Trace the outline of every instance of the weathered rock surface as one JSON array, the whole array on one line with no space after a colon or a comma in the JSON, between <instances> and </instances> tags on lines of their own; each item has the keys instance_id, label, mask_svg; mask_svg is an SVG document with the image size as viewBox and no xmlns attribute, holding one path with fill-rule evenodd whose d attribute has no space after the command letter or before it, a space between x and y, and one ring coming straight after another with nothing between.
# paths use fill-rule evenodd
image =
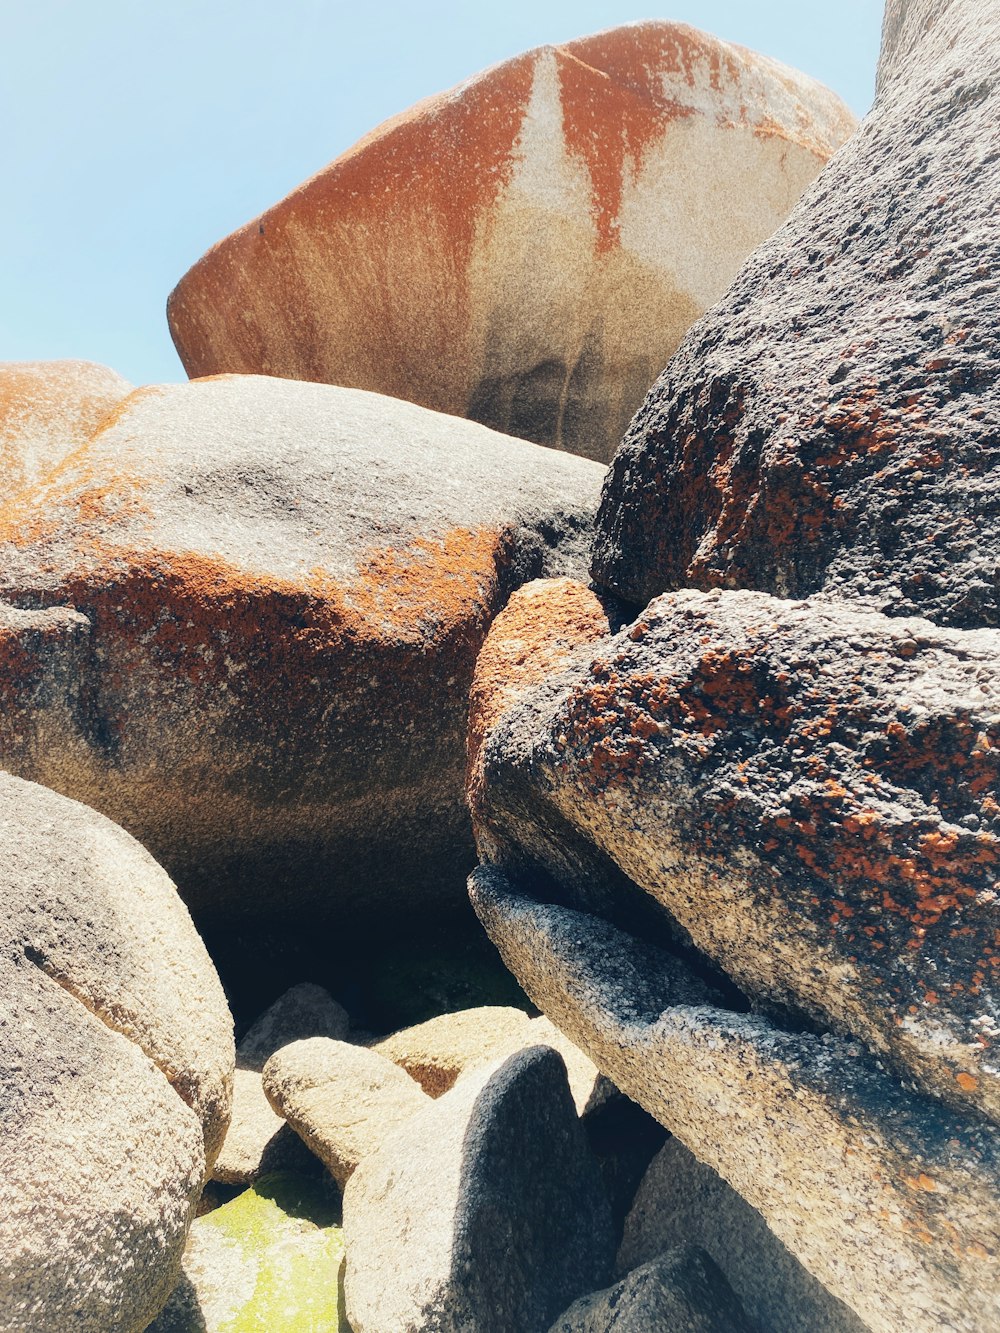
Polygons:
<instances>
[{"instance_id":1,"label":"weathered rock surface","mask_svg":"<svg viewBox=\"0 0 1000 1333\"><path fill-rule=\"evenodd\" d=\"M704 1251L690 1247L675 1250L633 1271L613 1287L581 1298L552 1326L550 1333L648 1333L661 1329L670 1333L756 1333L722 1273ZM812 1325L809 1333L818 1333Z\"/></svg>"},{"instance_id":2,"label":"weathered rock surface","mask_svg":"<svg viewBox=\"0 0 1000 1333\"><path fill-rule=\"evenodd\" d=\"M349 1333L340 1298L343 1244L338 1215L322 1183L287 1173L274 1173L260 1180L253 1188L194 1223L184 1255L181 1280L148 1333L306 1333Z\"/></svg>"},{"instance_id":3,"label":"weathered rock surface","mask_svg":"<svg viewBox=\"0 0 1000 1333\"><path fill-rule=\"evenodd\" d=\"M70 623L0 627L14 664L3 683L0 764L101 809L140 839L172 874L201 924L300 917L303 908L345 924L392 910L423 914L464 901L462 878L473 858L463 786L467 698L475 657L490 621L513 587L534 575L583 569L601 467L393 400L357 391L259 378L224 379L137 391L109 424L47 481L23 493L0 513L0 599L31 608L73 608L91 622L89 631ZM69 698L57 686L71 678Z\"/></svg>"},{"instance_id":4,"label":"weathered rock surface","mask_svg":"<svg viewBox=\"0 0 1000 1333\"><path fill-rule=\"evenodd\" d=\"M761 1213L774 1232L831 1292L850 1306L875 1333L931 1333L943 1326L965 1333L983 1333L1000 1319L1000 1157L994 1128L902 1088L856 1043L829 1034L791 1033L758 1016L737 1014L683 999L683 966L665 954L657 967L650 947L581 912L524 898L495 867L477 870L470 885L475 907L502 955L534 1000L630 1096L642 1104Z\"/></svg>"},{"instance_id":5,"label":"weathered rock surface","mask_svg":"<svg viewBox=\"0 0 1000 1333\"><path fill-rule=\"evenodd\" d=\"M542 866L572 894L567 902L607 909L637 884L669 913L695 945L753 997L797 1009L865 1042L930 1091L1000 1119L998 953L1000 848L1000 637L995 630L955 631L915 618L890 618L843 603L795 604L757 593L684 591L655 600L633 625L597 645L584 642L572 664L535 685L508 678L500 718L490 713L472 761L473 794L483 850L493 859ZM493 637L518 634L518 602L512 602ZM490 641L483 652L487 696L490 665L504 654ZM565 600L558 584L553 591L553 624Z\"/></svg>"},{"instance_id":6,"label":"weathered rock surface","mask_svg":"<svg viewBox=\"0 0 1000 1333\"><path fill-rule=\"evenodd\" d=\"M763 1218L713 1170L697 1160L678 1138L670 1137L653 1160L641 1182L625 1222L624 1233L618 1256L618 1272L625 1274L678 1246L699 1245L719 1266L759 1333L787 1333L790 1328L814 1333L866 1333L866 1325L817 1281L767 1226Z\"/></svg>"},{"instance_id":7,"label":"weathered rock surface","mask_svg":"<svg viewBox=\"0 0 1000 1333\"><path fill-rule=\"evenodd\" d=\"M250 1027L237 1045L232 1115L229 1128L214 1168L213 1179L228 1184L250 1184L262 1175L278 1171L307 1171L313 1159L309 1149L285 1120L276 1114L264 1092L260 1075L268 1058L284 1046L309 1037L327 1037L337 1040L346 1039L351 1024L346 1012L323 987L310 983L301 983L284 992Z\"/></svg>"},{"instance_id":8,"label":"weathered rock surface","mask_svg":"<svg viewBox=\"0 0 1000 1333\"><path fill-rule=\"evenodd\" d=\"M1000 22L989 0L898 0L890 6L876 107L803 198L787 224L753 254L724 298L689 334L630 426L606 485L593 566L598 583L637 604L675 587L753 587L785 597L825 592L862 599L891 615L924 615L937 623L967 627L1000 625L1000 363L994 333L1000 314L1000 224L994 164L1000 154Z\"/></svg>"},{"instance_id":9,"label":"weathered rock surface","mask_svg":"<svg viewBox=\"0 0 1000 1333\"><path fill-rule=\"evenodd\" d=\"M263 1089L274 1110L285 1119L343 1187L364 1158L377 1151L388 1135L425 1107L429 1099L418 1082L398 1066L372 1050L325 1038L312 1038L283 1047L264 1065Z\"/></svg>"},{"instance_id":10,"label":"weathered rock surface","mask_svg":"<svg viewBox=\"0 0 1000 1333\"><path fill-rule=\"evenodd\" d=\"M2 945L0 954L0 1100L4 1122L0 1145L0 1329L62 1333L67 1327L94 1332L143 1329L161 1306L173 1284L206 1169L214 1159L228 1122L233 1062L231 1021L215 971L167 875L132 838L98 814L42 788L0 773Z\"/></svg>"},{"instance_id":11,"label":"weathered rock surface","mask_svg":"<svg viewBox=\"0 0 1000 1333\"><path fill-rule=\"evenodd\" d=\"M689 324L723 293L745 256L783 220L807 184L854 128L854 117L834 94L795 70L677 23L645 22L517 56L385 123L267 212L215 246L181 281L167 305L174 340L188 373L255 372L373 389L595 458L610 458L629 419Z\"/></svg>"},{"instance_id":12,"label":"weathered rock surface","mask_svg":"<svg viewBox=\"0 0 1000 1333\"><path fill-rule=\"evenodd\" d=\"M523 1010L502 1006L485 1006L441 1015L426 1022L394 1033L374 1043L372 1049L382 1057L398 1065L432 1097L438 1097L449 1090L464 1071L477 1069L514 1049L533 1044L529 1038L531 1019Z\"/></svg>"},{"instance_id":13,"label":"weathered rock surface","mask_svg":"<svg viewBox=\"0 0 1000 1333\"><path fill-rule=\"evenodd\" d=\"M498 1069L469 1076L413 1117L357 1168L344 1193L344 1232L347 1254L345 1289L347 1314L354 1333L433 1328L442 1332L475 1329L477 1333L546 1333L554 1318L578 1296L603 1284L609 1277L613 1239L607 1205L570 1096L561 1057L550 1049L532 1048L515 1054Z\"/></svg>"},{"instance_id":14,"label":"weathered rock surface","mask_svg":"<svg viewBox=\"0 0 1000 1333\"><path fill-rule=\"evenodd\" d=\"M38 480L84 443L114 408L133 390L131 384L106 366L83 361L65 361L0 363L0 475L5 499Z\"/></svg>"}]
</instances>

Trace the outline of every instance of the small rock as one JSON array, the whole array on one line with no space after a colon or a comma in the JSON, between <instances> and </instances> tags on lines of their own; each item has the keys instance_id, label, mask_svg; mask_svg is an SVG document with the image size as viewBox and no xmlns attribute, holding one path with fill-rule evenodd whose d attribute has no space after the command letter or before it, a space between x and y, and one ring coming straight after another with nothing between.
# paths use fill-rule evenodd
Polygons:
<instances>
[{"instance_id":1,"label":"small rock","mask_svg":"<svg viewBox=\"0 0 1000 1333\"><path fill-rule=\"evenodd\" d=\"M719 1268L703 1250L688 1247L676 1249L633 1271L613 1287L579 1299L552 1327L549 1333L653 1333L654 1329L675 1333L757 1333Z\"/></svg>"},{"instance_id":2,"label":"small rock","mask_svg":"<svg viewBox=\"0 0 1000 1333\"><path fill-rule=\"evenodd\" d=\"M324 1183L288 1173L275 1173L259 1179L253 1187L194 1223L183 1260L181 1280L148 1333L229 1333L245 1329L273 1333L350 1333L342 1312L341 1289L343 1242L337 1209Z\"/></svg>"},{"instance_id":3,"label":"small rock","mask_svg":"<svg viewBox=\"0 0 1000 1333\"><path fill-rule=\"evenodd\" d=\"M608 1279L613 1238L608 1207L569 1092L561 1056L547 1048L531 1048L514 1054L499 1069L468 1076L386 1138L379 1151L365 1159L351 1178L344 1195L344 1229L348 1255L345 1289L348 1316L355 1333L432 1328L442 1333L543 1333L570 1302Z\"/></svg>"},{"instance_id":4,"label":"small rock","mask_svg":"<svg viewBox=\"0 0 1000 1333\"><path fill-rule=\"evenodd\" d=\"M275 1113L263 1091L262 1076L253 1070L236 1068L234 1080L232 1115L228 1131L212 1172L213 1180L230 1185L250 1185L261 1176L277 1171L295 1171L307 1173L315 1159L306 1145L287 1122Z\"/></svg>"},{"instance_id":5,"label":"small rock","mask_svg":"<svg viewBox=\"0 0 1000 1333\"><path fill-rule=\"evenodd\" d=\"M263 1089L271 1104L327 1167L342 1189L360 1162L379 1148L385 1137L425 1106L429 1099L418 1083L402 1069L374 1051L325 1038L312 1038L285 1046L269 1059L263 1072Z\"/></svg>"}]
</instances>

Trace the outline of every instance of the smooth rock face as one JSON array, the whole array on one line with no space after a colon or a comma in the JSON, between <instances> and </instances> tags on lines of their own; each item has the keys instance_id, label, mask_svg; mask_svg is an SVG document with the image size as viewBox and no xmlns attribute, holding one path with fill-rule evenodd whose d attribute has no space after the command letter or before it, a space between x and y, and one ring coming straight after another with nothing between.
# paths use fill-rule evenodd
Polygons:
<instances>
[{"instance_id":1,"label":"smooth rock face","mask_svg":"<svg viewBox=\"0 0 1000 1333\"><path fill-rule=\"evenodd\" d=\"M854 117L835 95L799 72L680 24L648 21L515 57L387 122L267 212L219 243L183 278L167 303L171 332L191 376L227 371L263 373L378 390L536 441L607 461L648 388L690 324L724 292L743 259L785 218L802 191L854 128Z\"/></svg>"},{"instance_id":2,"label":"smooth rock face","mask_svg":"<svg viewBox=\"0 0 1000 1333\"><path fill-rule=\"evenodd\" d=\"M562 1060L552 1049L532 1048L515 1054L498 1069L465 1080L411 1119L358 1167L344 1193L344 1235L348 1254L345 1287L347 1315L354 1333L433 1329L446 1333L475 1329L477 1333L546 1333L554 1318L579 1295L602 1285L610 1274L613 1239L608 1207L568 1090Z\"/></svg>"},{"instance_id":3,"label":"smooth rock face","mask_svg":"<svg viewBox=\"0 0 1000 1333\"><path fill-rule=\"evenodd\" d=\"M476 1069L511 1050L532 1044L529 1036L531 1020L523 1010L502 1006L485 1006L441 1015L411 1028L404 1029L374 1043L372 1049L384 1058L398 1065L432 1097L439 1097L449 1090L463 1072Z\"/></svg>"},{"instance_id":4,"label":"smooth rock face","mask_svg":"<svg viewBox=\"0 0 1000 1333\"><path fill-rule=\"evenodd\" d=\"M759 1333L787 1333L790 1328L813 1333L866 1333L866 1326L811 1275L769 1228L762 1217L713 1170L697 1160L678 1138L671 1137L650 1164L627 1216L617 1264L619 1274L650 1263L666 1251L682 1245L698 1245L718 1264Z\"/></svg>"},{"instance_id":5,"label":"smooth rock face","mask_svg":"<svg viewBox=\"0 0 1000 1333\"><path fill-rule=\"evenodd\" d=\"M324 1038L312 1038L285 1046L267 1061L263 1075L263 1089L274 1110L283 1117L326 1166L342 1189L363 1159L379 1149L386 1137L424 1107L429 1099L418 1082L398 1066L372 1050Z\"/></svg>"},{"instance_id":6,"label":"smooth rock face","mask_svg":"<svg viewBox=\"0 0 1000 1333\"><path fill-rule=\"evenodd\" d=\"M314 1037L325 1037L340 1041L346 1040L350 1027L350 1019L345 1009L322 987L313 983L300 983L286 991L255 1021L242 1037L237 1047L237 1068L261 1072L270 1056L283 1047L299 1040Z\"/></svg>"},{"instance_id":7,"label":"smooth rock face","mask_svg":"<svg viewBox=\"0 0 1000 1333\"><path fill-rule=\"evenodd\" d=\"M675 587L750 587L793 598L822 591L864 600L891 615L924 615L937 623L962 627L1000 626L1000 376L995 331L1000 316L1000 215L993 164L1000 153L1000 17L991 0L914 0L890 5L877 103L859 130L803 198L787 224L753 254L722 301L691 331L630 426L605 488L593 569L598 584L637 604Z\"/></svg>"},{"instance_id":8,"label":"smooth rock face","mask_svg":"<svg viewBox=\"0 0 1000 1333\"><path fill-rule=\"evenodd\" d=\"M1000 1320L1000 1227L996 1205L1000 1190L1000 1160L995 1129L902 1088L857 1044L834 1036L784 1032L766 1019L679 1000L681 965L663 956L658 979L649 948L594 917L520 896L498 870L484 867L469 882L475 908L503 957L537 1004L629 1095L645 1107L760 1212L774 1232L817 1278L877 1333L932 1333L944 1326L962 1333L982 1333Z\"/></svg>"},{"instance_id":9,"label":"smooth rock face","mask_svg":"<svg viewBox=\"0 0 1000 1333\"><path fill-rule=\"evenodd\" d=\"M322 1183L287 1172L270 1174L244 1193L193 1224L184 1256L181 1278L163 1311L150 1327L149 1333L275 1333L350 1333L342 1314L339 1288L343 1263L343 1242L337 1214Z\"/></svg>"},{"instance_id":10,"label":"smooth rock face","mask_svg":"<svg viewBox=\"0 0 1000 1333\"><path fill-rule=\"evenodd\" d=\"M473 663L490 621L515 585L541 573L582 572L602 468L401 402L357 391L259 378L224 379L137 391L109 424L48 481L20 495L0 516L0 599L34 607L73 608L91 622L88 632L63 609L59 625L0 621L13 668L3 681L0 764L99 808L139 838L168 869L202 924L277 917L380 921L385 908L424 914L460 903L472 851L463 791L466 710Z\"/></svg>"},{"instance_id":11,"label":"smooth rock face","mask_svg":"<svg viewBox=\"0 0 1000 1333\"><path fill-rule=\"evenodd\" d=\"M0 889L3 941L0 957L0 1103L5 1121L0 1142L0 1329L62 1333L67 1327L99 1333L145 1328L171 1290L199 1192L228 1123L233 1063L232 1025L218 979L185 910L165 873L132 838L98 814L44 789L0 773Z\"/></svg>"},{"instance_id":12,"label":"smooth rock face","mask_svg":"<svg viewBox=\"0 0 1000 1333\"><path fill-rule=\"evenodd\" d=\"M581 1298L552 1326L550 1333L647 1333L660 1329L674 1333L756 1333L723 1274L704 1251L691 1247L675 1250L632 1272L612 1288Z\"/></svg>"},{"instance_id":13,"label":"smooth rock face","mask_svg":"<svg viewBox=\"0 0 1000 1333\"><path fill-rule=\"evenodd\" d=\"M664 907L696 946L754 997L797 1009L863 1041L933 1093L1000 1119L998 936L1000 693L1000 634L940 629L925 620L889 618L842 603L795 604L761 594L684 591L655 600L633 625L598 645L584 643L571 664L533 688L508 681L505 698L518 700L490 722L471 765L482 774L473 793L483 848L493 860L544 867L578 904L606 909L631 881ZM555 619L563 603L558 587L553 596ZM499 651L487 643L486 662Z\"/></svg>"},{"instance_id":14,"label":"smooth rock face","mask_svg":"<svg viewBox=\"0 0 1000 1333\"><path fill-rule=\"evenodd\" d=\"M83 361L66 361L0 363L0 475L4 500L37 481L88 440L108 414L132 392L132 385L108 367Z\"/></svg>"},{"instance_id":15,"label":"smooth rock face","mask_svg":"<svg viewBox=\"0 0 1000 1333\"><path fill-rule=\"evenodd\" d=\"M234 1075L232 1113L230 1123L212 1172L212 1180L231 1185L251 1184L264 1175L277 1171L307 1171L314 1159L308 1147L287 1122L274 1111L263 1090L261 1073L237 1067Z\"/></svg>"}]
</instances>

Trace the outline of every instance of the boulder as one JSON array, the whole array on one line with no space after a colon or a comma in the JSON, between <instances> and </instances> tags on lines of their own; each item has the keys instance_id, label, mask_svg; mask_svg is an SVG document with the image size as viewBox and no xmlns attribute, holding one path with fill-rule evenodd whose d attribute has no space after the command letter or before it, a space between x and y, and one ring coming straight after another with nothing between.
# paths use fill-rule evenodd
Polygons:
<instances>
[{"instance_id":1,"label":"boulder","mask_svg":"<svg viewBox=\"0 0 1000 1333\"><path fill-rule=\"evenodd\" d=\"M721 1271L704 1251L692 1247L678 1248L630 1273L613 1287L581 1298L554 1323L549 1333L647 1333L660 1329L675 1333L756 1333ZM809 1333L818 1333L812 1326Z\"/></svg>"},{"instance_id":2,"label":"boulder","mask_svg":"<svg viewBox=\"0 0 1000 1333\"><path fill-rule=\"evenodd\" d=\"M0 363L0 470L5 498L36 482L87 441L101 423L132 391L132 385L107 366L76 360Z\"/></svg>"},{"instance_id":3,"label":"boulder","mask_svg":"<svg viewBox=\"0 0 1000 1333\"><path fill-rule=\"evenodd\" d=\"M249 1185L265 1175L280 1171L308 1172L315 1159L310 1150L289 1124L273 1109L264 1092L260 1073L237 1066L234 1077L231 1121L212 1173L213 1180L229 1185Z\"/></svg>"},{"instance_id":4,"label":"boulder","mask_svg":"<svg viewBox=\"0 0 1000 1333\"><path fill-rule=\"evenodd\" d=\"M994 1127L902 1087L859 1044L833 1034L786 1030L764 1018L682 999L684 964L664 953L657 965L653 949L594 916L524 896L533 886L485 866L474 874L470 886L476 910L502 955L536 1003L630 1096L640 1103L760 1212L775 1234L833 1294L852 1308L874 1333L932 1333L944 1326L959 1333L982 1333L1000 1320L1000 1152Z\"/></svg>"},{"instance_id":5,"label":"boulder","mask_svg":"<svg viewBox=\"0 0 1000 1333\"><path fill-rule=\"evenodd\" d=\"M894 0L889 9L876 104L858 131L803 197L787 223L753 253L723 299L693 328L634 418L609 476L600 515L593 570L598 584L639 605L674 587L750 587L788 598L823 592L860 599L890 615L922 615L939 624L965 627L1000 626L1000 358L994 334L1000 312L1000 212L993 160L1000 148L1000 15L990 0Z\"/></svg>"},{"instance_id":6,"label":"boulder","mask_svg":"<svg viewBox=\"0 0 1000 1333\"><path fill-rule=\"evenodd\" d=\"M235 1330L258 1330L273 1333L351 1333L343 1316L340 1288L344 1254L338 1211L323 1183L283 1171L263 1177L253 1187L194 1223L184 1255L181 1279L148 1333L231 1333Z\"/></svg>"},{"instance_id":7,"label":"boulder","mask_svg":"<svg viewBox=\"0 0 1000 1333\"><path fill-rule=\"evenodd\" d=\"M521 1046L533 1044L529 1037L530 1018L523 1010L502 1006L485 1006L441 1015L411 1028L403 1029L374 1043L372 1049L382 1057L398 1065L432 1097L438 1097L449 1090L463 1072L477 1069Z\"/></svg>"},{"instance_id":8,"label":"boulder","mask_svg":"<svg viewBox=\"0 0 1000 1333\"><path fill-rule=\"evenodd\" d=\"M345 1277L346 1310L353 1333L432 1328L444 1333L473 1330L477 1333L544 1333L570 1302L608 1280L614 1243L607 1204L568 1089L561 1057L550 1049L532 1048L514 1054L499 1068L468 1077L401 1126L353 1174L344 1193L344 1233L348 1259Z\"/></svg>"},{"instance_id":9,"label":"boulder","mask_svg":"<svg viewBox=\"0 0 1000 1333\"><path fill-rule=\"evenodd\" d=\"M608 460L634 410L689 325L724 292L743 259L783 221L802 191L854 128L854 117L831 91L781 64L678 23L652 21L624 27L513 58L383 124L272 208L213 247L181 281L167 303L171 332L188 374L247 372L331 382L387 393L549 445Z\"/></svg>"},{"instance_id":10,"label":"boulder","mask_svg":"<svg viewBox=\"0 0 1000 1333\"><path fill-rule=\"evenodd\" d=\"M670 1137L648 1167L626 1219L616 1267L624 1275L678 1246L696 1245L708 1253L721 1270L759 1333L787 1333L790 1328L812 1333L866 1333L867 1326L845 1305L828 1292L773 1233L762 1216L709 1167L698 1161L679 1139Z\"/></svg>"},{"instance_id":11,"label":"boulder","mask_svg":"<svg viewBox=\"0 0 1000 1333\"><path fill-rule=\"evenodd\" d=\"M488 682L508 631L519 641L519 602L512 602L483 652L487 723L473 722L472 790L483 852L492 860L518 867L542 866L562 888L566 903L611 913L644 893L666 912L677 930L759 1003L774 1005L863 1040L901 1073L934 1094L1000 1120L998 952L1000 848L1000 633L940 628L921 618L892 618L842 602L793 603L756 592L683 591L656 599L633 624L598 643L584 642L539 684L512 673L498 715L490 712ZM552 620L558 624L565 596L554 586Z\"/></svg>"},{"instance_id":12,"label":"boulder","mask_svg":"<svg viewBox=\"0 0 1000 1333\"><path fill-rule=\"evenodd\" d=\"M425 1106L429 1099L419 1084L397 1065L371 1050L322 1037L293 1042L273 1055L264 1067L263 1089L274 1110L282 1116L324 1164L342 1188L365 1157L378 1150L385 1138Z\"/></svg>"},{"instance_id":13,"label":"boulder","mask_svg":"<svg viewBox=\"0 0 1000 1333\"><path fill-rule=\"evenodd\" d=\"M83 1333L143 1329L162 1305L174 1283L193 1210L228 1123L233 1063L231 1019L211 963L168 876L134 840L95 811L7 774L0 774L0 893L3 941L0 950L0 1104L4 1109L4 1131L0 1141L0 1329L60 1333L71 1325Z\"/></svg>"},{"instance_id":14,"label":"boulder","mask_svg":"<svg viewBox=\"0 0 1000 1333\"><path fill-rule=\"evenodd\" d=\"M495 434L478 425L365 392L255 377L138 390L109 424L47 481L21 494L0 519L0 601L84 616L91 624L21 625L0 716L0 764L99 808L139 838L171 873L203 928L309 920L383 927L386 909L424 919L464 902L464 875L474 859L463 792L466 711L474 660L493 616L516 585L537 574L582 571L602 472L599 465Z\"/></svg>"},{"instance_id":15,"label":"boulder","mask_svg":"<svg viewBox=\"0 0 1000 1333\"><path fill-rule=\"evenodd\" d=\"M285 992L252 1024L239 1041L236 1054L237 1068L261 1073L269 1057L283 1047L296 1041L314 1037L325 1037L339 1041L346 1040L350 1027L350 1019L345 1009L322 987L313 983L300 983Z\"/></svg>"}]
</instances>

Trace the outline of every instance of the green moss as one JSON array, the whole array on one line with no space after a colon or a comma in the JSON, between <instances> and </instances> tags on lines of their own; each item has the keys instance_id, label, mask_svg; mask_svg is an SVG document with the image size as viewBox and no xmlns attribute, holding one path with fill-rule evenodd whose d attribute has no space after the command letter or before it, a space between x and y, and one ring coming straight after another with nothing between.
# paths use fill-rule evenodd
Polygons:
<instances>
[{"instance_id":1,"label":"green moss","mask_svg":"<svg viewBox=\"0 0 1000 1333\"><path fill-rule=\"evenodd\" d=\"M339 1202L325 1182L287 1173L275 1173L259 1180L254 1186L199 1221L205 1243L212 1233L240 1249L248 1271L257 1275L251 1294L210 1333L349 1333L342 1305L343 1238L339 1224Z\"/></svg>"}]
</instances>

